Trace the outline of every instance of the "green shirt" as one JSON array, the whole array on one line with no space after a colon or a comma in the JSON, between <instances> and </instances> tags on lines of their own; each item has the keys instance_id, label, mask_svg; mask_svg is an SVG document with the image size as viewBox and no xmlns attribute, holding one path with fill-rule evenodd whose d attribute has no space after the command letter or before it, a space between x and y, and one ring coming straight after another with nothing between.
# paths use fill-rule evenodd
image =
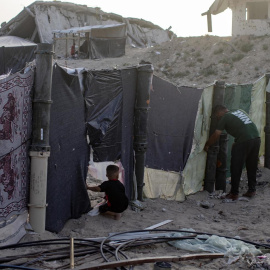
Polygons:
<instances>
[{"instance_id":1,"label":"green shirt","mask_svg":"<svg viewBox=\"0 0 270 270\"><path fill-rule=\"evenodd\" d=\"M256 126L251 120L247 114L247 113L242 110L238 109L238 110L228 112L222 117L218 123L217 128L217 130L221 130L221 131L225 129L227 133L231 135L235 138L235 142L237 143L242 142L259 137L259 133Z\"/></svg>"}]
</instances>

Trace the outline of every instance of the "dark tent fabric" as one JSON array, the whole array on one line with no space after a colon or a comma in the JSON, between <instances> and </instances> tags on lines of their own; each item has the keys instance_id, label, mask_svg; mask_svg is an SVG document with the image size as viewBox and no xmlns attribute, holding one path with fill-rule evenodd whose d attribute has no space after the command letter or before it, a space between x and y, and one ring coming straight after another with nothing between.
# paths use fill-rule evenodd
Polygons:
<instances>
[{"instance_id":1,"label":"dark tent fabric","mask_svg":"<svg viewBox=\"0 0 270 270\"><path fill-rule=\"evenodd\" d=\"M121 162L124 168L125 172L125 183L126 193L129 199L133 198L133 171L134 167L133 150L133 125L135 100L136 96L137 74L137 68L131 68L129 69L125 69L121 70L122 83L123 87L123 99L122 122L122 133L121 156Z\"/></svg>"},{"instance_id":2,"label":"dark tent fabric","mask_svg":"<svg viewBox=\"0 0 270 270\"><path fill-rule=\"evenodd\" d=\"M4 37L0 37L0 75L5 74L9 72L15 73L19 71L24 68L26 63L32 61L35 57L34 51L36 50L36 44L23 39L18 37L10 36L2 36Z\"/></svg>"},{"instance_id":3,"label":"dark tent fabric","mask_svg":"<svg viewBox=\"0 0 270 270\"><path fill-rule=\"evenodd\" d=\"M87 76L85 89L86 118L88 133L93 150L94 161L98 162L103 161L112 161L120 159L121 151L121 142L122 138L121 133L122 111L123 91L120 71L115 70L113 71L88 71Z\"/></svg>"},{"instance_id":4,"label":"dark tent fabric","mask_svg":"<svg viewBox=\"0 0 270 270\"><path fill-rule=\"evenodd\" d=\"M71 218L78 218L84 213L90 211L90 203L85 184L87 173L89 158L89 147L86 140L86 131L85 120L84 101L79 82L78 76L70 75L66 73L63 69L56 65L53 70L52 93L52 98L53 102L51 107L50 138L51 154L49 159L48 170L47 200L48 204L46 215L46 230L54 232L59 232L63 227L66 221Z\"/></svg>"},{"instance_id":5,"label":"dark tent fabric","mask_svg":"<svg viewBox=\"0 0 270 270\"><path fill-rule=\"evenodd\" d=\"M90 58L95 59L107 58L120 57L124 55L125 55L125 50L126 38L109 38L111 39L105 38L90 38L89 48Z\"/></svg>"},{"instance_id":6,"label":"dark tent fabric","mask_svg":"<svg viewBox=\"0 0 270 270\"><path fill-rule=\"evenodd\" d=\"M150 95L150 106L148 122L148 147L146 155L146 166L155 169L178 172L183 170L191 150L192 142L193 138L195 121L198 108L198 104L203 90L189 87L178 87L164 80L154 76L153 81L153 89Z\"/></svg>"}]
</instances>

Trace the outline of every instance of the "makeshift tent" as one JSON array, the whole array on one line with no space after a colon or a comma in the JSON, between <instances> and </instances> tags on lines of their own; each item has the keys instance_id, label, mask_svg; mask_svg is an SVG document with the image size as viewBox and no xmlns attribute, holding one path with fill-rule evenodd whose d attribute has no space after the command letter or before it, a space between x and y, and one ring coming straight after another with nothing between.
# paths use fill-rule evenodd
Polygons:
<instances>
[{"instance_id":1,"label":"makeshift tent","mask_svg":"<svg viewBox=\"0 0 270 270\"><path fill-rule=\"evenodd\" d=\"M24 68L27 62L31 62L34 58L35 57L34 52L36 48L36 44L15 36L4 36L0 37L0 75L8 73L8 72L15 73L19 71Z\"/></svg>"},{"instance_id":2,"label":"makeshift tent","mask_svg":"<svg viewBox=\"0 0 270 270\"><path fill-rule=\"evenodd\" d=\"M119 57L125 55L126 33L126 24L111 24L109 25L98 25L92 26L76 27L68 29L62 30L54 30L54 41L56 44L57 40L66 40L66 57L69 55L68 40L73 40L73 47L77 42L78 50L78 54L80 57L80 52L84 52L89 58L94 59L113 57ZM57 33L59 37L55 37ZM73 53L75 53L75 47L74 49ZM84 41L84 43L81 42Z\"/></svg>"},{"instance_id":3,"label":"makeshift tent","mask_svg":"<svg viewBox=\"0 0 270 270\"><path fill-rule=\"evenodd\" d=\"M120 70L87 71L83 70L70 74L58 66L55 66L53 76L50 141L51 149L51 156L49 160L47 210L47 219L46 228L51 231L59 232L69 218L76 218L90 209L90 204L85 185L89 156L89 146L86 140L86 132L89 131L91 145L93 149L96 162L120 160L124 169L123 174L127 194L131 199L134 191L133 184L134 159L133 148L133 131L134 109L138 72L136 67ZM206 160L206 153L203 149L209 134L210 121L213 94L215 89L214 84L203 90L185 87L177 87L154 76L153 85L150 97L150 107L148 122L148 130L149 142L145 173L145 196L152 198L161 197L180 201L184 200L186 195L202 190ZM0 185L4 208L0 210L1 225L6 230L0 229L0 235L6 236L9 229L7 219L14 211L14 215L21 214L26 207L27 184L27 169L26 146L30 138L29 133L31 126L29 119L30 91L32 87L33 75L25 74L19 74L6 79L2 83L1 99L6 100L2 109L12 110L22 116L21 112L12 106L13 99L9 94L15 95L15 101L23 99L27 112L23 113L24 137L20 135L17 117L13 122L7 120L1 134L2 152L0 166L2 179ZM265 76L251 85L225 85L225 102L234 106L239 107L250 104L249 113L259 130L262 140L261 152L263 155L264 143L265 109L265 91L268 80ZM17 236L22 234L18 226L22 227L25 221L26 215L20 217L10 231ZM13 207L8 207L16 197L9 197L10 192L23 196L22 200ZM20 178L14 178L14 170L10 166L15 163L15 172ZM23 97L22 91L27 91L27 96ZM9 132L10 128L14 128L14 133ZM23 152L16 154L24 146ZM5 170L8 177L2 175ZM20 143L25 142L21 147ZM19 141L14 140L18 137Z\"/></svg>"}]
</instances>

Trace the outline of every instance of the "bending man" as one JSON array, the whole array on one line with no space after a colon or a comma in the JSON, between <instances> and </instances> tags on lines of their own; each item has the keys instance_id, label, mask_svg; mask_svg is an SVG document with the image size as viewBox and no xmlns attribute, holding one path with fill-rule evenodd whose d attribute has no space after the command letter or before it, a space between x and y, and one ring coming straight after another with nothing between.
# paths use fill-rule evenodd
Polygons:
<instances>
[{"instance_id":1,"label":"bending man","mask_svg":"<svg viewBox=\"0 0 270 270\"><path fill-rule=\"evenodd\" d=\"M219 120L217 128L206 143L203 150L208 151L208 148L218 140L223 130L224 130L235 138L235 142L232 147L231 156L231 189L230 193L226 195L226 199L238 200L239 187L243 166L246 165L248 181L248 191L243 196L251 198L251 197L255 196L256 190L256 174L260 144L260 140L259 133L256 126L245 112L239 109L234 111L229 111L225 106L217 105L214 109L214 114Z\"/></svg>"}]
</instances>

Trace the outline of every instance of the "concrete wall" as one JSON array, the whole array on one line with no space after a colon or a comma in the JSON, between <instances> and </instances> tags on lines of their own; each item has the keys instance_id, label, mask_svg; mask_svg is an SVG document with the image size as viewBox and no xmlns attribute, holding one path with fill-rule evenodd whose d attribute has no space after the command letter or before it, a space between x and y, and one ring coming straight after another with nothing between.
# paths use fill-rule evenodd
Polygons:
<instances>
[{"instance_id":1,"label":"concrete wall","mask_svg":"<svg viewBox=\"0 0 270 270\"><path fill-rule=\"evenodd\" d=\"M270 1L268 0L262 1L264 0L239 0L237 1L231 1L230 7L232 10L232 34L233 36L244 35L254 35L258 36L265 35L270 35ZM268 2L268 18L264 19L255 19L247 20L246 17L246 3L248 2Z\"/></svg>"}]
</instances>

